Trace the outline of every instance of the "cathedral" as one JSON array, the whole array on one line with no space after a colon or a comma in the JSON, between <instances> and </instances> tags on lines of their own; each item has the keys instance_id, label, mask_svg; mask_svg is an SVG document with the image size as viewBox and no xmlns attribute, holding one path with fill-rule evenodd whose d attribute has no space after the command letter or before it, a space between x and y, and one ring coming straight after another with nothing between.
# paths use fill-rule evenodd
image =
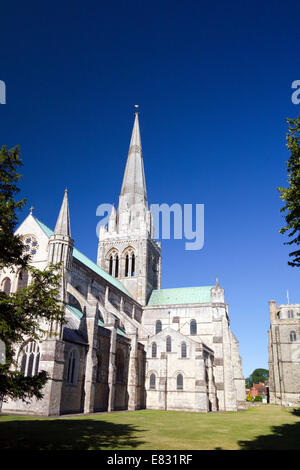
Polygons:
<instances>
[{"instance_id":1,"label":"cathedral","mask_svg":"<svg viewBox=\"0 0 300 470\"><path fill-rule=\"evenodd\" d=\"M76 249L71 234L68 195L66 190L54 231L49 228L31 212L15 232L21 235L34 267L43 269L50 263L63 262L59 302L64 306L66 323L53 334L48 333L39 343L29 338L15 351L19 366L27 377L44 369L50 377L43 391L44 397L40 400L33 399L28 403L10 400L3 403L3 411L49 416L71 413L90 413L101 411L149 409L162 410L180 410L200 412L221 411L237 411L245 406L245 388L238 342L230 328L229 312L224 297L224 290L217 280L215 285L166 289L161 289L161 244L154 239L152 214L148 206L138 113L136 112L118 207L112 209L108 224L100 229L96 264ZM27 270L14 273L4 269L0 274L0 288L9 294L31 283Z\"/></svg>"}]
</instances>

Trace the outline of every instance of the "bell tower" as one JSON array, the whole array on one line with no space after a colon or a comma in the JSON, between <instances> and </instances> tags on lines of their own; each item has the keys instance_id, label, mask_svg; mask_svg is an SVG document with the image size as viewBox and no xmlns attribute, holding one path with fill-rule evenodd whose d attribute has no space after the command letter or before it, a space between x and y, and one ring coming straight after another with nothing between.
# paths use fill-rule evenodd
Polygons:
<instances>
[{"instance_id":1,"label":"bell tower","mask_svg":"<svg viewBox=\"0 0 300 470\"><path fill-rule=\"evenodd\" d=\"M147 196L142 151L138 114L136 110L134 123L119 201L118 209L113 208L110 216L108 225L100 228L97 263L110 274L120 280L126 288L139 303L145 305L153 289L159 289L161 284L161 245L153 239L153 224L152 215L148 208Z\"/></svg>"}]
</instances>

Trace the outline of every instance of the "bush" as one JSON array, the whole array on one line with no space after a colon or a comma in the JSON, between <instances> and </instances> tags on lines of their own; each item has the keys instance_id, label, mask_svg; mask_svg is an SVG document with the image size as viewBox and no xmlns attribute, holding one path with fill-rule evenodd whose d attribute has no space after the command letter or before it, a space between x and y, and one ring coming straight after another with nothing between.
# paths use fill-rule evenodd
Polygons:
<instances>
[{"instance_id":1,"label":"bush","mask_svg":"<svg viewBox=\"0 0 300 470\"><path fill-rule=\"evenodd\" d=\"M254 401L258 402L262 402L262 396L261 395L257 395L254 400Z\"/></svg>"}]
</instances>

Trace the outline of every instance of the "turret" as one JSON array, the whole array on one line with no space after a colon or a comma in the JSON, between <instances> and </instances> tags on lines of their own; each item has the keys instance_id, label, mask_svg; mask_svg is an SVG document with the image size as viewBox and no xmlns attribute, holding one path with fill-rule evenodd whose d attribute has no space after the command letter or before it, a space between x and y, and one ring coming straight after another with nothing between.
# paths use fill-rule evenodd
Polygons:
<instances>
[{"instance_id":1,"label":"turret","mask_svg":"<svg viewBox=\"0 0 300 470\"><path fill-rule=\"evenodd\" d=\"M71 236L70 221L68 199L68 193L66 189L61 207L55 228L54 232L51 236L49 240L48 258L48 262L55 264L62 261L64 267L68 270L72 270L72 258L74 242Z\"/></svg>"},{"instance_id":2,"label":"turret","mask_svg":"<svg viewBox=\"0 0 300 470\"><path fill-rule=\"evenodd\" d=\"M216 286L214 286L211 290L211 298L212 302L217 303L224 303L225 299L224 298L224 288L222 288L220 287L218 278L216 278Z\"/></svg>"}]
</instances>

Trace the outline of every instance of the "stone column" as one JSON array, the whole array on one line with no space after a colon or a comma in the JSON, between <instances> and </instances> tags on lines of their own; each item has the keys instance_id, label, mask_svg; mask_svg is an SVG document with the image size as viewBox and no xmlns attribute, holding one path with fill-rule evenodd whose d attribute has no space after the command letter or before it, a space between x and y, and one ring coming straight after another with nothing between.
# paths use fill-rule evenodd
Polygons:
<instances>
[{"instance_id":1,"label":"stone column","mask_svg":"<svg viewBox=\"0 0 300 470\"><path fill-rule=\"evenodd\" d=\"M223 371L224 375L224 387L225 407L225 411L237 411L237 399L234 381L233 366L232 360L231 345L229 327L228 321L223 317L222 320L223 342L223 349L224 367Z\"/></svg>"},{"instance_id":2,"label":"stone column","mask_svg":"<svg viewBox=\"0 0 300 470\"><path fill-rule=\"evenodd\" d=\"M202 348L196 347L195 368L195 378L196 376L195 385L195 411L202 412L208 412L208 392L207 383L205 375L205 364L203 356L203 352Z\"/></svg>"},{"instance_id":3,"label":"stone column","mask_svg":"<svg viewBox=\"0 0 300 470\"><path fill-rule=\"evenodd\" d=\"M211 405L211 411L217 411L216 392L216 387L215 387L213 371L212 358L213 357L209 356L208 361L208 379L209 381L208 386L209 394L209 398Z\"/></svg>"},{"instance_id":4,"label":"stone column","mask_svg":"<svg viewBox=\"0 0 300 470\"><path fill-rule=\"evenodd\" d=\"M41 350L42 348L41 358L39 366L39 370L44 370L49 373L49 378L43 390L44 396L40 403L37 401L38 408L37 412L48 416L60 414L61 397L64 373L64 351L65 347L64 342L56 339L50 339L41 343Z\"/></svg>"},{"instance_id":5,"label":"stone column","mask_svg":"<svg viewBox=\"0 0 300 470\"><path fill-rule=\"evenodd\" d=\"M111 334L110 337L110 351L109 355L108 378L108 386L109 390L108 403L108 410L109 412L113 411L114 407L115 385L115 356L116 352L117 332L117 323L113 316L109 323L105 325L105 328L109 329Z\"/></svg>"},{"instance_id":6,"label":"stone column","mask_svg":"<svg viewBox=\"0 0 300 470\"><path fill-rule=\"evenodd\" d=\"M97 370L98 360L97 356L98 340L98 318L97 303L96 299L93 299L89 287L88 298L89 303L86 308L86 328L88 343L88 350L86 358L85 383L84 386L85 392L84 413L94 413L95 392L95 388L97 376Z\"/></svg>"},{"instance_id":7,"label":"stone column","mask_svg":"<svg viewBox=\"0 0 300 470\"><path fill-rule=\"evenodd\" d=\"M132 333L127 333L131 340L131 345L129 361L128 387L128 393L129 397L128 404L128 410L136 410L138 405L137 400L138 375L138 363L137 365L138 357L138 329L134 329L136 330Z\"/></svg>"}]
</instances>

